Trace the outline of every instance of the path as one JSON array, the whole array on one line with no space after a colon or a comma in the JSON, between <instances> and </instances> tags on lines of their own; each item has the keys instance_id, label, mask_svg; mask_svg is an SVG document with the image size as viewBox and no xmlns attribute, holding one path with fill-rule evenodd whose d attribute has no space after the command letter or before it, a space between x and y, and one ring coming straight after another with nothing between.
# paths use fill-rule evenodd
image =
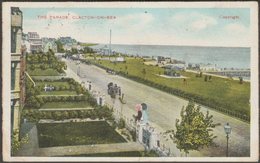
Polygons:
<instances>
[{"instance_id":1,"label":"path","mask_svg":"<svg viewBox=\"0 0 260 163\"><path fill-rule=\"evenodd\" d=\"M120 152L140 151L144 151L144 147L140 144L135 142L131 142L127 143L123 143L105 144L87 145L67 146L55 147L43 148L39 148L36 153L36 156L46 156L50 157L55 156L65 156L89 154L101 153Z\"/></svg>"},{"instance_id":2,"label":"path","mask_svg":"<svg viewBox=\"0 0 260 163\"><path fill-rule=\"evenodd\" d=\"M90 110L94 108L90 107L87 107L85 108L43 108L38 110L41 111L63 111L78 110Z\"/></svg>"}]
</instances>

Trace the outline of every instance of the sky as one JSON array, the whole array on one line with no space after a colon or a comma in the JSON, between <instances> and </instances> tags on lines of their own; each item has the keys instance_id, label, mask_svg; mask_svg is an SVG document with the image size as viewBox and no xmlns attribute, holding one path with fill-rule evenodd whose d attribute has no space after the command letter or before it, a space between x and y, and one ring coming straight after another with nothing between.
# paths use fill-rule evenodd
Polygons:
<instances>
[{"instance_id":1,"label":"sky","mask_svg":"<svg viewBox=\"0 0 260 163\"><path fill-rule=\"evenodd\" d=\"M111 40L112 44L124 44L169 45L181 45L204 46L214 46L249 47L250 37L250 8L36 8L20 8L23 12L23 32L38 32L41 37L52 37L57 38L59 37L70 36L81 42L109 44L110 28L112 32L112 36ZM98 18L98 16L112 16L112 19L102 18ZM53 17L59 17L54 20ZM67 16L67 20L63 18Z\"/></svg>"}]
</instances>

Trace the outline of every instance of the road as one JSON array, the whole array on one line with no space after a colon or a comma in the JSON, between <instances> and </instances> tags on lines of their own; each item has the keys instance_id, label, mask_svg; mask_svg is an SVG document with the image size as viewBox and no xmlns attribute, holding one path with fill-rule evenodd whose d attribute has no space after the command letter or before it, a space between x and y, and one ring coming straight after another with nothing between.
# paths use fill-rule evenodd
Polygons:
<instances>
[{"instance_id":1,"label":"road","mask_svg":"<svg viewBox=\"0 0 260 163\"><path fill-rule=\"evenodd\" d=\"M188 101L153 88L133 81L116 75L107 74L106 71L93 65L80 64L80 75L85 77L78 77L76 74L77 70L77 66L75 61L66 60L67 66L68 66L67 75L79 81L85 81L83 82L91 81L93 89L105 94L106 103L114 107L116 111L122 113L126 118L131 119L133 114L136 114L135 105L143 102L147 104L148 106L149 123L159 131L165 131L169 129L175 129L175 120L180 117L180 112L183 106L187 105ZM250 156L250 125L247 123L215 111L205 107L201 107L201 111L206 113L207 109L212 116L215 123L221 123L221 126L216 127L213 132L217 137L215 140L216 146L214 147L204 148L198 152L199 151L191 151L188 156L226 156L226 136L223 127L228 121L232 129L229 141L229 156L238 156L242 157ZM107 94L107 85L110 81L120 86L122 91L125 95L126 104L121 104L118 99L112 99ZM167 141L161 143L164 143L170 147L172 152L174 153L173 156L184 156L176 148L174 144Z\"/></svg>"}]
</instances>

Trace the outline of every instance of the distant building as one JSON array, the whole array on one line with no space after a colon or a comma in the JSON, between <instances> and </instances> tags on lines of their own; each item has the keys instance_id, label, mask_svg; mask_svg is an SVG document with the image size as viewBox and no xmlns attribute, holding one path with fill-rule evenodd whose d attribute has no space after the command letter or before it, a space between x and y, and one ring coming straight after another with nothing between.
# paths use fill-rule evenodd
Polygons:
<instances>
[{"instance_id":1,"label":"distant building","mask_svg":"<svg viewBox=\"0 0 260 163\"><path fill-rule=\"evenodd\" d=\"M202 71L217 71L218 70L216 66L216 64L212 64L208 63L209 64L201 64L199 65L199 69Z\"/></svg>"},{"instance_id":2,"label":"distant building","mask_svg":"<svg viewBox=\"0 0 260 163\"><path fill-rule=\"evenodd\" d=\"M42 38L43 46L43 52L45 52L45 53L49 51L50 48L55 54L57 51L57 44L55 43L56 39L54 38L50 38L44 37Z\"/></svg>"},{"instance_id":3,"label":"distant building","mask_svg":"<svg viewBox=\"0 0 260 163\"><path fill-rule=\"evenodd\" d=\"M80 45L76 45L78 46L76 47L78 51L80 50L84 50L84 47Z\"/></svg>"},{"instance_id":4,"label":"distant building","mask_svg":"<svg viewBox=\"0 0 260 163\"><path fill-rule=\"evenodd\" d=\"M104 47L100 49L101 54L105 55L109 55L109 49L107 45L104 46Z\"/></svg>"},{"instance_id":5,"label":"distant building","mask_svg":"<svg viewBox=\"0 0 260 163\"><path fill-rule=\"evenodd\" d=\"M189 63L188 62L188 66L187 69L198 70L200 69L200 65L199 64Z\"/></svg>"},{"instance_id":6,"label":"distant building","mask_svg":"<svg viewBox=\"0 0 260 163\"><path fill-rule=\"evenodd\" d=\"M179 64L181 63L177 64L167 64L164 66L162 67L166 68L179 71L182 70L186 70L186 65L184 64Z\"/></svg>"},{"instance_id":7,"label":"distant building","mask_svg":"<svg viewBox=\"0 0 260 163\"><path fill-rule=\"evenodd\" d=\"M70 43L66 43L68 44L64 44L63 47L65 51L71 51L72 49L72 44Z\"/></svg>"},{"instance_id":8,"label":"distant building","mask_svg":"<svg viewBox=\"0 0 260 163\"><path fill-rule=\"evenodd\" d=\"M22 11L17 7L11 7L11 31L10 29L11 35L11 124L12 132L16 130L19 130L20 122L21 112L24 106L25 96L25 62L26 48L22 43L22 32L23 26L22 28L23 15Z\"/></svg>"},{"instance_id":9,"label":"distant building","mask_svg":"<svg viewBox=\"0 0 260 163\"><path fill-rule=\"evenodd\" d=\"M60 37L59 40L63 45L68 44L74 44L78 42L74 39L70 37Z\"/></svg>"},{"instance_id":10,"label":"distant building","mask_svg":"<svg viewBox=\"0 0 260 163\"><path fill-rule=\"evenodd\" d=\"M167 57L164 59L166 63L171 63L172 59L169 57Z\"/></svg>"},{"instance_id":11,"label":"distant building","mask_svg":"<svg viewBox=\"0 0 260 163\"><path fill-rule=\"evenodd\" d=\"M161 63L165 61L165 58L162 56L157 56L157 63Z\"/></svg>"},{"instance_id":12,"label":"distant building","mask_svg":"<svg viewBox=\"0 0 260 163\"><path fill-rule=\"evenodd\" d=\"M43 44L43 52L45 52L45 53L49 51L51 49L55 54L57 51L57 44L53 41L49 41L44 43Z\"/></svg>"},{"instance_id":13,"label":"distant building","mask_svg":"<svg viewBox=\"0 0 260 163\"><path fill-rule=\"evenodd\" d=\"M121 57L116 57L116 60L114 61L119 62L125 62L125 58L120 56Z\"/></svg>"},{"instance_id":14,"label":"distant building","mask_svg":"<svg viewBox=\"0 0 260 163\"><path fill-rule=\"evenodd\" d=\"M28 32L28 41L30 45L31 46L27 47L28 52L35 53L44 51L43 50L43 44L42 40L37 32Z\"/></svg>"}]
</instances>

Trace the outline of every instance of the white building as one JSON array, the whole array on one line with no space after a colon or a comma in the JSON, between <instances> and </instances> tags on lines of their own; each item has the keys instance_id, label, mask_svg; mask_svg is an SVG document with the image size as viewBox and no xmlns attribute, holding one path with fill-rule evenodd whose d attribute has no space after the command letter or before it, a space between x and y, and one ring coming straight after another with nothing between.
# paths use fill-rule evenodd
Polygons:
<instances>
[{"instance_id":1,"label":"white building","mask_svg":"<svg viewBox=\"0 0 260 163\"><path fill-rule=\"evenodd\" d=\"M119 56L121 57L116 57L116 60L114 61L119 62L124 62L125 61L124 57Z\"/></svg>"},{"instance_id":2,"label":"white building","mask_svg":"<svg viewBox=\"0 0 260 163\"><path fill-rule=\"evenodd\" d=\"M216 64L212 64L208 63L209 64L200 64L199 67L201 71L217 71L218 69L217 70Z\"/></svg>"},{"instance_id":3,"label":"white building","mask_svg":"<svg viewBox=\"0 0 260 163\"><path fill-rule=\"evenodd\" d=\"M43 51L43 44L42 40L37 32L28 32L28 41L30 44L30 45L28 48L27 46L28 52L39 52Z\"/></svg>"}]
</instances>

